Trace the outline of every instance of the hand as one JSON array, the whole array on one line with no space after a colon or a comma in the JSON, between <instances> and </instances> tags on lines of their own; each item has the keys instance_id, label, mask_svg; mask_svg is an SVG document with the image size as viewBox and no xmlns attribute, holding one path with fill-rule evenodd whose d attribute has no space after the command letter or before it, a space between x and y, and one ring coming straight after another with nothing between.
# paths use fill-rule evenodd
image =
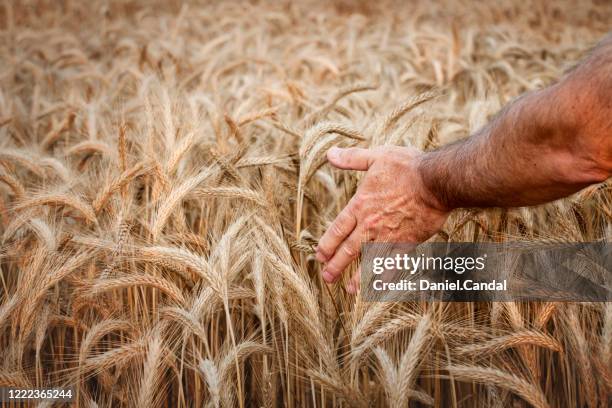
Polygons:
<instances>
[{"instance_id":1,"label":"hand","mask_svg":"<svg viewBox=\"0 0 612 408\"><path fill-rule=\"evenodd\" d=\"M336 282L345 268L359 255L362 242L372 241L421 243L434 235L444 223L449 213L425 187L418 169L420 161L425 154L414 148L390 146L370 149L356 148L331 148L327 154L328 160L334 166L341 169L367 171L356 193L320 239L316 253L317 260L326 264L322 270L322 278L329 283ZM352 292L356 291L358 283L357 273L346 289Z\"/></svg>"}]
</instances>

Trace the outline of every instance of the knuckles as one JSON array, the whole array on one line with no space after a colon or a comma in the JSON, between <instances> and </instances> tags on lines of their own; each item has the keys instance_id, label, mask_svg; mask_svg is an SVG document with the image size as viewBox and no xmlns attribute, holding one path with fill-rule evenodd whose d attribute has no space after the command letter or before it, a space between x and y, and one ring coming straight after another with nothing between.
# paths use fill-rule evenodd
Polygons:
<instances>
[{"instance_id":1,"label":"knuckles","mask_svg":"<svg viewBox=\"0 0 612 408\"><path fill-rule=\"evenodd\" d=\"M326 272L333 276L334 281L341 273L341 271L335 266L331 264L328 264L325 268Z\"/></svg>"},{"instance_id":2,"label":"knuckles","mask_svg":"<svg viewBox=\"0 0 612 408\"><path fill-rule=\"evenodd\" d=\"M368 216L363 220L363 227L369 234L378 230L380 226L381 217L377 214L373 214Z\"/></svg>"},{"instance_id":3,"label":"knuckles","mask_svg":"<svg viewBox=\"0 0 612 408\"><path fill-rule=\"evenodd\" d=\"M357 257L358 253L358 250L351 245L343 245L342 248L342 250L346 256L352 259L353 258Z\"/></svg>"},{"instance_id":4,"label":"knuckles","mask_svg":"<svg viewBox=\"0 0 612 408\"><path fill-rule=\"evenodd\" d=\"M341 226L342 222L335 222L330 228L332 234L336 236L344 236L345 234L345 229L342 225Z\"/></svg>"},{"instance_id":5,"label":"knuckles","mask_svg":"<svg viewBox=\"0 0 612 408\"><path fill-rule=\"evenodd\" d=\"M351 210L354 214L358 214L359 213L363 210L365 201L360 195L356 195L352 201L351 206Z\"/></svg>"}]
</instances>

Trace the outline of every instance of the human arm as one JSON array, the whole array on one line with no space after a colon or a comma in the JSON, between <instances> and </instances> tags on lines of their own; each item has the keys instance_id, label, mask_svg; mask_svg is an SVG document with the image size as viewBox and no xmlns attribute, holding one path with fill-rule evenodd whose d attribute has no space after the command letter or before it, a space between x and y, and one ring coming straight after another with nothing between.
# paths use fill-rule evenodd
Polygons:
<instances>
[{"instance_id":1,"label":"human arm","mask_svg":"<svg viewBox=\"0 0 612 408\"><path fill-rule=\"evenodd\" d=\"M325 264L322 273L327 282L335 281L350 262L358 256L362 242L374 240L392 242L423 242L440 229L452 209L464 207L518 206L535 205L569 195L591 184L605 181L612 173L612 38L607 38L582 63L555 84L545 89L526 94L507 106L488 125L471 137L427 153L404 147L382 147L371 149L331 149L328 153L329 162L337 168L368 171L357 192L319 241L316 258Z\"/></svg>"},{"instance_id":2,"label":"human arm","mask_svg":"<svg viewBox=\"0 0 612 408\"><path fill-rule=\"evenodd\" d=\"M604 181L612 172L612 39L608 38L581 64L553 86L527 94L507 106L487 126L471 137L423 156L419 169L426 186L446 208L499 206L506 207L536 205L569 195L591 184Z\"/></svg>"}]
</instances>

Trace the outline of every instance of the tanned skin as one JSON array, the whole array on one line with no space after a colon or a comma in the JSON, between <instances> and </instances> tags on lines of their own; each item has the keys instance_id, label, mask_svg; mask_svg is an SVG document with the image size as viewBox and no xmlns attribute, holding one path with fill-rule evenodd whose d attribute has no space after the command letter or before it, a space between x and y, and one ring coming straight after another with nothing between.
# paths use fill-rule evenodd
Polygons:
<instances>
[{"instance_id":1,"label":"tanned skin","mask_svg":"<svg viewBox=\"0 0 612 408\"><path fill-rule=\"evenodd\" d=\"M607 36L586 59L552 86L538 91L527 93L508 105L486 126L471 137L430 152L422 152L413 148L394 146L371 148L329 149L327 156L330 163L339 169L367 171L356 193L320 239L316 256L323 263L322 276L327 283L335 282L350 263L359 255L361 244L367 241L403 242L421 243L438 232L453 209L469 207L509 207L537 205L570 195L592 184L603 182L612 175L612 36ZM355 275L347 287L348 291L356 291L358 279Z\"/></svg>"}]
</instances>

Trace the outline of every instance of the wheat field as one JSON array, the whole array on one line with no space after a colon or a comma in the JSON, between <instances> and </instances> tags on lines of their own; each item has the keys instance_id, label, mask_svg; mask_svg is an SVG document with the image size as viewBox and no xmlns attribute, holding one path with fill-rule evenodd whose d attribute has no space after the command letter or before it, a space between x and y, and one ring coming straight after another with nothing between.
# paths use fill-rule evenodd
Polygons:
<instances>
[{"instance_id":1,"label":"wheat field","mask_svg":"<svg viewBox=\"0 0 612 408\"><path fill-rule=\"evenodd\" d=\"M355 264L340 283L326 287L312 251L318 239L353 194L361 176L326 165L325 152L332 146L408 145L427 150L469 136L513 98L552 83L576 63L610 28L612 4L604 1L515 1L472 3L465 1L409 1L195 2L4 0L0 5L0 386L28 387L73 386L76 392L75 406L92 407L507 407L605 407L612 402L612 305L604 303L368 303L344 289ZM586 189L569 198L536 208L456 210L433 241L555 240L576 242L608 240L612 237L611 182Z\"/></svg>"}]
</instances>

